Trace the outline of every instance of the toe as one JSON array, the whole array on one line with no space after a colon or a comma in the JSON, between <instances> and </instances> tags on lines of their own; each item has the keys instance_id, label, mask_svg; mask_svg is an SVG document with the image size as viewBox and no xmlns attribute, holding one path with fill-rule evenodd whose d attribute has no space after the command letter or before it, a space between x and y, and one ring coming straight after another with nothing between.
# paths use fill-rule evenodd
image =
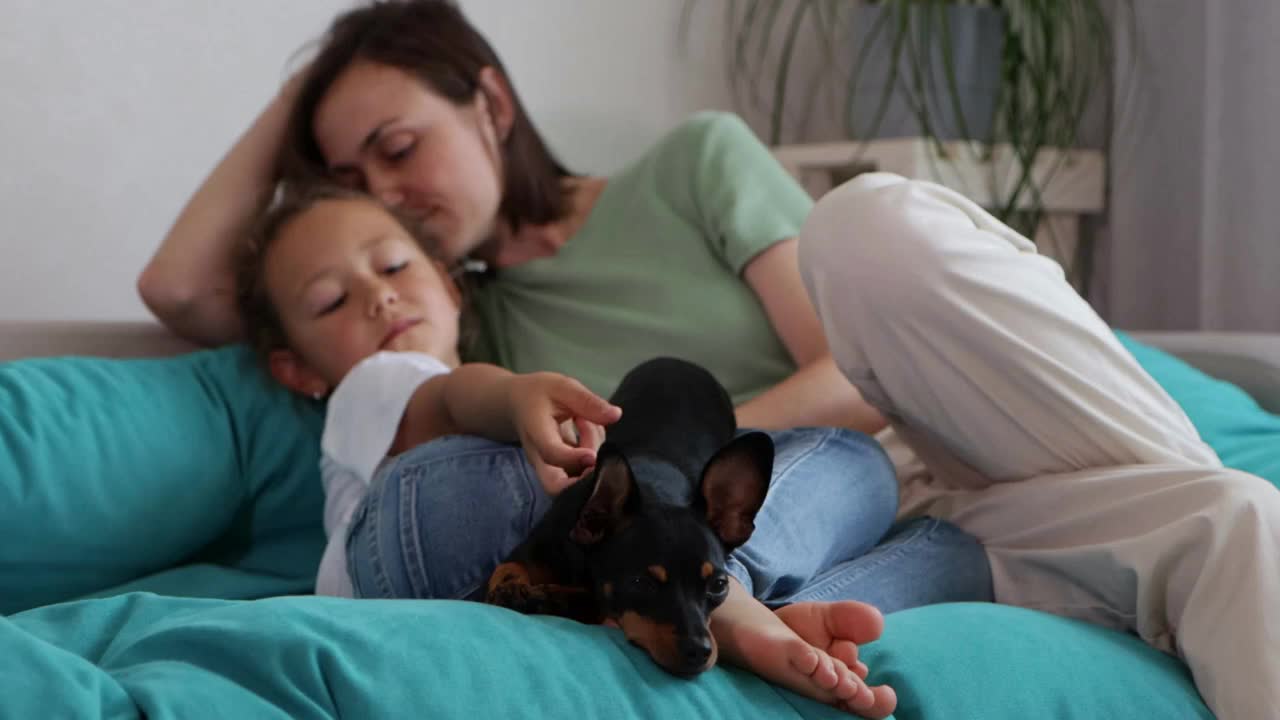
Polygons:
<instances>
[{"instance_id":1,"label":"toe","mask_svg":"<svg viewBox=\"0 0 1280 720\"><path fill-rule=\"evenodd\" d=\"M874 701L870 708L858 711L869 718L878 719L887 717L893 713L897 705L896 693L891 687L884 685L869 688L874 696Z\"/></svg>"},{"instance_id":2,"label":"toe","mask_svg":"<svg viewBox=\"0 0 1280 720\"><path fill-rule=\"evenodd\" d=\"M818 669L822 656L815 648L801 640L789 644L787 656L791 666L804 675L813 675Z\"/></svg>"},{"instance_id":3,"label":"toe","mask_svg":"<svg viewBox=\"0 0 1280 720\"><path fill-rule=\"evenodd\" d=\"M861 695L865 692L869 695L865 685L851 670L841 664L840 671L840 680L833 692L837 699L843 701L856 702Z\"/></svg>"},{"instance_id":4,"label":"toe","mask_svg":"<svg viewBox=\"0 0 1280 720\"><path fill-rule=\"evenodd\" d=\"M878 639L883 632L884 620L882 613L875 607L866 603L851 601L841 601L825 605L825 627L832 637L847 640L857 644L864 644Z\"/></svg>"},{"instance_id":5,"label":"toe","mask_svg":"<svg viewBox=\"0 0 1280 720\"><path fill-rule=\"evenodd\" d=\"M840 680L840 676L835 667L832 659L828 656L823 655L820 659L817 669L810 676L811 680L820 690L831 691L838 687Z\"/></svg>"},{"instance_id":6,"label":"toe","mask_svg":"<svg viewBox=\"0 0 1280 720\"><path fill-rule=\"evenodd\" d=\"M857 672L859 665L863 665L859 661L859 652L856 644L847 640L834 640L828 649L829 654L846 664L849 668ZM865 672L860 676L865 677Z\"/></svg>"}]
</instances>

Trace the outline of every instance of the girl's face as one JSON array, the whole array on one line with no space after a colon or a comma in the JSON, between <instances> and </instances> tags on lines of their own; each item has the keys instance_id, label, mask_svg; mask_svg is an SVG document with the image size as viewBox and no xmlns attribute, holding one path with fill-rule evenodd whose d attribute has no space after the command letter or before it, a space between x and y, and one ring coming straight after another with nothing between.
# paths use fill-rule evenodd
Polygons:
<instances>
[{"instance_id":1,"label":"girl's face","mask_svg":"<svg viewBox=\"0 0 1280 720\"><path fill-rule=\"evenodd\" d=\"M451 262L470 254L493 235L502 193L499 135L505 132L497 127L484 93L477 93L476 101L460 107L429 89L415 77L398 68L366 61L356 61L340 74L316 108L313 125L316 139L333 179L343 184L369 192L390 205L402 208L423 223L425 230L439 242L438 252Z\"/></svg>"},{"instance_id":2,"label":"girl's face","mask_svg":"<svg viewBox=\"0 0 1280 720\"><path fill-rule=\"evenodd\" d=\"M321 201L285 224L266 252L264 275L267 294L278 315L292 350L274 352L269 360L273 374L284 384L306 394L328 393L359 361L381 350L418 351L455 365L460 309L457 291L441 265L430 260L394 217L370 201L344 199Z\"/></svg>"}]
</instances>

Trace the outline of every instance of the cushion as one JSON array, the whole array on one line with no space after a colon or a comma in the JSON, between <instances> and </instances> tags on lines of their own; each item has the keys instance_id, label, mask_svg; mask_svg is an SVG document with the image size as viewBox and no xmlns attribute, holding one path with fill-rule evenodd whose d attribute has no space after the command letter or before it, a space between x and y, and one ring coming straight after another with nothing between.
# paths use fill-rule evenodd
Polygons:
<instances>
[{"instance_id":1,"label":"cushion","mask_svg":"<svg viewBox=\"0 0 1280 720\"><path fill-rule=\"evenodd\" d=\"M1215 450L1226 466L1252 473L1280 487L1280 417L1261 408L1251 396L1233 384L1212 377L1169 353L1137 341L1122 331L1116 335L1143 367L1185 411L1205 442Z\"/></svg>"},{"instance_id":2,"label":"cushion","mask_svg":"<svg viewBox=\"0 0 1280 720\"><path fill-rule=\"evenodd\" d=\"M239 346L160 359L53 358L0 363L0 523L10 541L0 546L0 613L9 613L119 586L135 590L154 574L166 592L207 592L223 584L214 569L223 568L242 581L231 589L242 596L310 591L324 539L320 521L323 501L316 462L322 415L311 402L295 398L267 378L248 349ZM193 564L180 583L168 576L176 567ZM242 582L246 576L260 578L264 584Z\"/></svg>"},{"instance_id":3,"label":"cushion","mask_svg":"<svg viewBox=\"0 0 1280 720\"><path fill-rule=\"evenodd\" d=\"M132 710L111 717L338 718L342 717L501 718L594 718L847 717L769 685L749 673L716 668L691 682L668 675L614 630L548 617L530 617L492 606L455 601L355 600L321 597L276 598L254 602L173 598L136 593L37 609L0 621L0 684L6 711L16 717L104 717L122 707Z\"/></svg>"},{"instance_id":4,"label":"cushion","mask_svg":"<svg viewBox=\"0 0 1280 720\"><path fill-rule=\"evenodd\" d=\"M196 717L330 718L343 717L533 718L568 716L622 718L848 718L836 711L771 686L749 673L721 666L689 682L666 674L615 630L547 617L525 617L497 607L453 601L387 601L292 597L249 602L183 599L139 593L38 609L0 621L0 687L14 716ZM875 682L892 682L900 692L899 720L1050 718L1128 720L1212 718L1191 685L1183 665L1126 635L1033 611L981 604L928 606L889 615L883 639L863 648Z\"/></svg>"},{"instance_id":5,"label":"cushion","mask_svg":"<svg viewBox=\"0 0 1280 720\"><path fill-rule=\"evenodd\" d=\"M1150 647L1137 637L1037 611L1001 605L956 603L927 606L888 615L883 638L863 648L861 656L872 670L870 681L890 684L898 692L899 706L894 716L900 720L970 719L995 720L1024 720L1028 718L1054 718L1058 720L1147 720L1151 718L1214 718L1197 693L1185 664Z\"/></svg>"}]
</instances>

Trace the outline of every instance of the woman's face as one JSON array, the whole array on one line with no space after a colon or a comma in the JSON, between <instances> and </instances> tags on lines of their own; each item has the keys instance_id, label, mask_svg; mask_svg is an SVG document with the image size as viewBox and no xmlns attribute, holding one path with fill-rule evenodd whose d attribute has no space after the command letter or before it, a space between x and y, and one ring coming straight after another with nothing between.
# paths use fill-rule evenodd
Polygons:
<instances>
[{"instance_id":1,"label":"woman's face","mask_svg":"<svg viewBox=\"0 0 1280 720\"><path fill-rule=\"evenodd\" d=\"M334 180L370 193L416 217L439 244L438 251L452 262L471 254L494 233L502 192L498 133L483 92L473 102L459 106L432 91L415 77L396 67L358 60L342 72L318 105L313 120L315 138Z\"/></svg>"}]
</instances>

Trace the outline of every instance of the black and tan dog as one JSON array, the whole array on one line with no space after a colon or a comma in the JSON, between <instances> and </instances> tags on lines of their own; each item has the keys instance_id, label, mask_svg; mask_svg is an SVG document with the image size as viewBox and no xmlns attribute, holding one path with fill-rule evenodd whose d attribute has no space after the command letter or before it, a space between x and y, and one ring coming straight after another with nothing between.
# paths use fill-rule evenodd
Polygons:
<instances>
[{"instance_id":1,"label":"black and tan dog","mask_svg":"<svg viewBox=\"0 0 1280 720\"><path fill-rule=\"evenodd\" d=\"M709 629L710 613L725 600L729 585L725 565L727 553L748 539L769 483L775 449L768 435L754 431L737 437L734 410L727 392L706 369L684 361L660 357L642 364L628 373L610 399L624 410L621 420L608 428L593 471L560 494L527 539L490 577L486 601L524 612L561 615L587 622L605 622L619 626L629 641L645 649L661 667L679 676L693 676L715 665L718 650Z\"/></svg>"}]
</instances>

